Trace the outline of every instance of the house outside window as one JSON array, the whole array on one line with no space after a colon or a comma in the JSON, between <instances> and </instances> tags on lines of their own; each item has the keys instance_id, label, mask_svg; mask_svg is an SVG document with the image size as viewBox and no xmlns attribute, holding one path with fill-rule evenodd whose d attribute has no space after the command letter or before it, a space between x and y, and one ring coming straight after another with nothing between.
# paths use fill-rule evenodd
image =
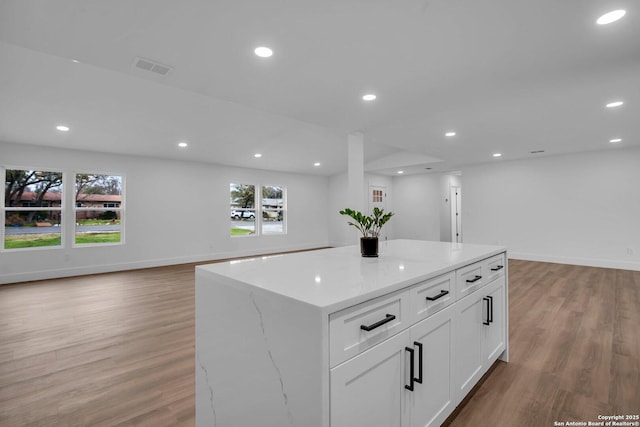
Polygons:
<instances>
[{"instance_id":1,"label":"house outside window","mask_svg":"<svg viewBox=\"0 0 640 427\"><path fill-rule=\"evenodd\" d=\"M123 224L124 220L123 193L124 180L122 176L118 175L91 173L76 173L75 178L75 221L76 225L74 245L118 244L123 243Z\"/></svg>"},{"instance_id":2,"label":"house outside window","mask_svg":"<svg viewBox=\"0 0 640 427\"><path fill-rule=\"evenodd\" d=\"M270 185L262 186L262 201L261 205L262 211L262 234L283 234L286 232L285 209L285 200L286 188L282 186Z\"/></svg>"},{"instance_id":3,"label":"house outside window","mask_svg":"<svg viewBox=\"0 0 640 427\"><path fill-rule=\"evenodd\" d=\"M3 250L9 250L33 248L53 248L62 246L63 235L62 230L63 206L63 174L59 171L51 171L27 169L5 169L5 188L3 208L4 226L2 230Z\"/></svg>"},{"instance_id":4,"label":"house outside window","mask_svg":"<svg viewBox=\"0 0 640 427\"><path fill-rule=\"evenodd\" d=\"M256 220L255 185L246 184L230 183L230 232L231 236L250 236L256 234Z\"/></svg>"}]
</instances>

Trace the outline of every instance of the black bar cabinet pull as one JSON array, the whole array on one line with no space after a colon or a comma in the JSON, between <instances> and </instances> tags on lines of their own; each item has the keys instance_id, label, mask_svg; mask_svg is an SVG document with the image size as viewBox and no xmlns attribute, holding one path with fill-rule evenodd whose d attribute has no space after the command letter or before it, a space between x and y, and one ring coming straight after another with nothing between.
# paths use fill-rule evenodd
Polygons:
<instances>
[{"instance_id":1,"label":"black bar cabinet pull","mask_svg":"<svg viewBox=\"0 0 640 427\"><path fill-rule=\"evenodd\" d=\"M490 323L490 298L492 297L483 297L483 301L486 301L487 303L487 315L486 319L488 320L483 321L483 324L486 325L490 325L491 321Z\"/></svg>"},{"instance_id":2,"label":"black bar cabinet pull","mask_svg":"<svg viewBox=\"0 0 640 427\"><path fill-rule=\"evenodd\" d=\"M418 378L414 378L414 381L420 384L422 384L423 378L423 365L422 367L423 361L422 363L423 355L423 347L422 343L415 341L414 342L414 346L418 347Z\"/></svg>"},{"instance_id":3,"label":"black bar cabinet pull","mask_svg":"<svg viewBox=\"0 0 640 427\"><path fill-rule=\"evenodd\" d=\"M369 325L361 325L360 327L361 329L366 331L370 331L383 325L395 319L397 317L394 315L390 314L386 314L386 315L385 319L379 321L373 324Z\"/></svg>"},{"instance_id":4,"label":"black bar cabinet pull","mask_svg":"<svg viewBox=\"0 0 640 427\"><path fill-rule=\"evenodd\" d=\"M482 277L483 276L477 275L472 279L467 279L466 282L471 283L473 283L481 279Z\"/></svg>"},{"instance_id":5,"label":"black bar cabinet pull","mask_svg":"<svg viewBox=\"0 0 640 427\"><path fill-rule=\"evenodd\" d=\"M405 349L410 355L410 383L409 385L405 385L405 388L410 391L414 391L414 351L413 349L409 347L405 347Z\"/></svg>"},{"instance_id":6,"label":"black bar cabinet pull","mask_svg":"<svg viewBox=\"0 0 640 427\"><path fill-rule=\"evenodd\" d=\"M489 323L493 323L493 297L491 296L487 296L487 297L489 301L489 320L488 318Z\"/></svg>"},{"instance_id":7,"label":"black bar cabinet pull","mask_svg":"<svg viewBox=\"0 0 640 427\"><path fill-rule=\"evenodd\" d=\"M430 301L434 301L450 293L446 290L441 290L439 294L433 297L426 297L426 300Z\"/></svg>"},{"instance_id":8,"label":"black bar cabinet pull","mask_svg":"<svg viewBox=\"0 0 640 427\"><path fill-rule=\"evenodd\" d=\"M499 265L490 269L492 270L490 271L498 271L502 269L503 268L505 267L503 265Z\"/></svg>"}]
</instances>

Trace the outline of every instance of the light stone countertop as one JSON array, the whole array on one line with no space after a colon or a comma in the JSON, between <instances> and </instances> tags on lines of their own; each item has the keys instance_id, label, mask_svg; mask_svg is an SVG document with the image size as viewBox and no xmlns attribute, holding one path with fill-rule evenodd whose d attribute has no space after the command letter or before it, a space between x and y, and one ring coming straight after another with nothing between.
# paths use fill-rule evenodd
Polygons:
<instances>
[{"instance_id":1,"label":"light stone countertop","mask_svg":"<svg viewBox=\"0 0 640 427\"><path fill-rule=\"evenodd\" d=\"M206 265L197 267L197 273L230 286L245 286L253 290L261 290L294 299L315 306L325 313L330 313L388 293L439 275L505 251L506 247L472 244L409 240L392 240L379 243L379 258L363 258L357 245L288 254L259 257Z\"/></svg>"}]
</instances>

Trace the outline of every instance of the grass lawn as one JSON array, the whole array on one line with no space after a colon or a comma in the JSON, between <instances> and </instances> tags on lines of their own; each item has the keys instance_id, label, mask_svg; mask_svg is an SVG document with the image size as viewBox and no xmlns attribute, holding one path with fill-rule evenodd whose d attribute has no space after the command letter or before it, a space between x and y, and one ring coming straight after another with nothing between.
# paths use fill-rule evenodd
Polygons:
<instances>
[{"instance_id":1,"label":"grass lawn","mask_svg":"<svg viewBox=\"0 0 640 427\"><path fill-rule=\"evenodd\" d=\"M5 249L11 249L37 247L60 246L61 244L61 237L60 233L46 233L41 234L29 234L5 235L5 243L4 245Z\"/></svg>"},{"instance_id":2,"label":"grass lawn","mask_svg":"<svg viewBox=\"0 0 640 427\"><path fill-rule=\"evenodd\" d=\"M61 246L61 235L58 233L43 233L41 234L29 234L5 235L4 249L10 249L40 247ZM117 243L121 243L121 237L120 232L97 232L95 233L76 233L76 244Z\"/></svg>"},{"instance_id":3,"label":"grass lawn","mask_svg":"<svg viewBox=\"0 0 640 427\"><path fill-rule=\"evenodd\" d=\"M121 237L120 232L92 232L90 233L76 233L76 244L84 244L107 243L121 243Z\"/></svg>"},{"instance_id":4,"label":"grass lawn","mask_svg":"<svg viewBox=\"0 0 640 427\"><path fill-rule=\"evenodd\" d=\"M231 230L231 236L244 235L251 234L255 233L252 231L247 229L232 227Z\"/></svg>"}]
</instances>

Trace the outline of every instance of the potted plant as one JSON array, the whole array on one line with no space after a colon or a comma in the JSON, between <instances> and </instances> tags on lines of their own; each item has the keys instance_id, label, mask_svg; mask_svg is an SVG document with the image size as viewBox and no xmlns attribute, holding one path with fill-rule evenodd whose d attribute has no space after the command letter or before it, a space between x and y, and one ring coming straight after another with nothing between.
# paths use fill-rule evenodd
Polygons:
<instances>
[{"instance_id":1,"label":"potted plant","mask_svg":"<svg viewBox=\"0 0 640 427\"><path fill-rule=\"evenodd\" d=\"M348 224L358 229L363 234L360 240L361 246L361 253L363 257L378 257L378 242L379 234L384 224L388 222L394 214L392 212L384 213L384 210L374 206L373 215L369 216L349 208L339 211L340 215L347 215L355 221L349 221Z\"/></svg>"}]
</instances>

